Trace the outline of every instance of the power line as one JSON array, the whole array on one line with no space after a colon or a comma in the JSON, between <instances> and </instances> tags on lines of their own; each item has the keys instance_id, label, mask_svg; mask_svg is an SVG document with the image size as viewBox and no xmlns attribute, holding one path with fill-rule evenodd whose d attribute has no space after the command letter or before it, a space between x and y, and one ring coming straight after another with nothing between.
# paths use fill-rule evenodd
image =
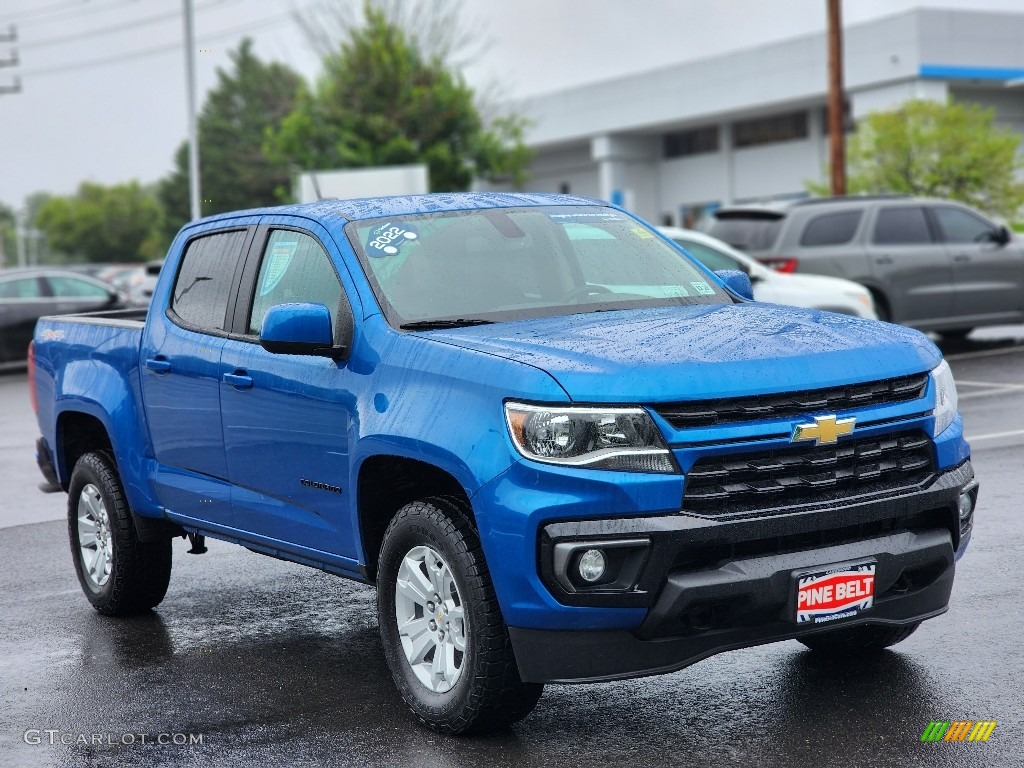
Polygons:
<instances>
[{"instance_id":1,"label":"power line","mask_svg":"<svg viewBox=\"0 0 1024 768\"><path fill-rule=\"evenodd\" d=\"M72 8L61 15L61 19L79 15L83 12L90 13L97 11L105 11L109 6L122 5L139 2L136 0L114 0L104 3L95 3L82 5L89 0L67 0L63 2L55 3L28 11L17 12L12 16L4 16L5 20L30 24L39 23L35 20L39 17L52 15L66 8Z\"/></svg>"},{"instance_id":2,"label":"power line","mask_svg":"<svg viewBox=\"0 0 1024 768\"><path fill-rule=\"evenodd\" d=\"M32 76L38 77L104 66L174 51L181 50L183 43L179 41L164 45L131 52L114 56L104 57L48 67L27 70L22 73L26 78ZM256 22L206 35L200 38L198 42L205 42L233 36L244 32L262 28L275 24L281 20L291 16L290 12L275 15Z\"/></svg>"},{"instance_id":3,"label":"power line","mask_svg":"<svg viewBox=\"0 0 1024 768\"><path fill-rule=\"evenodd\" d=\"M169 20L179 20L181 15L181 11L170 11L114 25L77 32L73 34L49 38L41 40L28 42L21 45L21 49L29 49L47 47L64 43L79 42L88 37L110 34L126 30L158 23ZM196 11L202 11L231 2L238 2L238 0L211 0L211 2L196 7Z\"/></svg>"}]
</instances>

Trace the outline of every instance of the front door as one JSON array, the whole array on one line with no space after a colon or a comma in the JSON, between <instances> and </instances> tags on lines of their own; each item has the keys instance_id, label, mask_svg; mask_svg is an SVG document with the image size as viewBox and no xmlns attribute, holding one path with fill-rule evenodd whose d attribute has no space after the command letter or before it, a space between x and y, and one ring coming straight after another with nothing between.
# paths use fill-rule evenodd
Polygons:
<instances>
[{"instance_id":1,"label":"front door","mask_svg":"<svg viewBox=\"0 0 1024 768\"><path fill-rule=\"evenodd\" d=\"M996 226L970 211L950 206L939 206L930 209L952 261L956 288L952 315L957 318L1006 317L1007 321L1019 322L1024 306L1024 254L1017 244L1002 245L997 242Z\"/></svg>"},{"instance_id":2,"label":"front door","mask_svg":"<svg viewBox=\"0 0 1024 768\"><path fill-rule=\"evenodd\" d=\"M330 310L337 335L339 313L351 313L339 274L324 244L332 242L328 233L307 220L263 218L246 272L249 277L245 285L251 300L240 304L241 311L236 313L236 334L225 343L222 358L226 378L221 384L222 416L228 475L231 483L236 527L261 538L269 546L281 546L299 554L304 550L318 550L354 560L357 556L349 510L349 442L356 404L350 388L353 375L344 362L317 356L272 354L257 343L263 318L269 308L282 303L308 302L324 304Z\"/></svg>"}]
</instances>

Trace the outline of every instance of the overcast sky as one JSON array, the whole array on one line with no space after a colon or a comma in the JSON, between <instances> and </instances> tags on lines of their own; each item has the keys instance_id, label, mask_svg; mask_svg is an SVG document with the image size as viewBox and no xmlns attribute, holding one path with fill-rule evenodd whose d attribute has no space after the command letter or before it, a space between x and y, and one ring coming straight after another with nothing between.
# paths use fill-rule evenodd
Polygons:
<instances>
[{"instance_id":1,"label":"overcast sky","mask_svg":"<svg viewBox=\"0 0 1024 768\"><path fill-rule=\"evenodd\" d=\"M16 47L21 61L16 67L0 67L0 89L21 77L22 92L0 95L0 201L18 207L26 194L39 190L68 195L83 179L108 184L136 179L147 184L170 172L174 149L186 136L181 0L0 0L0 36L14 23L19 37L17 43L0 43L0 62ZM467 22L487 44L484 52L464 73L473 86L499 83L506 97L529 95L822 30L825 25L826 0L462 0ZM291 17L318 0L195 0L197 49L197 74L201 92L216 84L215 68L229 66L227 52L248 34L261 57L286 62L310 80L318 72L318 59ZM845 25L922 6L1021 11L1021 0L845 0Z\"/></svg>"}]
</instances>

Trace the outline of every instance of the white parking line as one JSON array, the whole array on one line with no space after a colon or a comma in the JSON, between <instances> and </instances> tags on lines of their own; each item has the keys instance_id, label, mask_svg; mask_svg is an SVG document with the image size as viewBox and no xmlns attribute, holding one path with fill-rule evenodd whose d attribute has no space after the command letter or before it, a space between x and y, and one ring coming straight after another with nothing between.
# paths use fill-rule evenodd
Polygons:
<instances>
[{"instance_id":1,"label":"white parking line","mask_svg":"<svg viewBox=\"0 0 1024 768\"><path fill-rule=\"evenodd\" d=\"M1020 430L1015 430L975 436L966 436L966 439L970 442L975 442L992 439L1022 435L1024 435L1024 429L1018 429Z\"/></svg>"},{"instance_id":2,"label":"white parking line","mask_svg":"<svg viewBox=\"0 0 1024 768\"><path fill-rule=\"evenodd\" d=\"M1016 384L997 382L986 382L956 378L957 385L964 385L991 388L1012 389L1024 389L1024 384Z\"/></svg>"},{"instance_id":3,"label":"white parking line","mask_svg":"<svg viewBox=\"0 0 1024 768\"><path fill-rule=\"evenodd\" d=\"M954 354L945 356L946 361L953 361L992 356L1020 353L1024 352L1024 345L1002 349L987 350Z\"/></svg>"}]
</instances>

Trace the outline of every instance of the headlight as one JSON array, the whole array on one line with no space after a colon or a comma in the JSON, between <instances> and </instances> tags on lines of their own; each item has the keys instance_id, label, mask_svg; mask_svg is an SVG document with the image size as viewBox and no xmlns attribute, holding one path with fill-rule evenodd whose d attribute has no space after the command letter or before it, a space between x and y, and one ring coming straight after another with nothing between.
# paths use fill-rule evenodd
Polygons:
<instances>
[{"instance_id":1,"label":"headlight","mask_svg":"<svg viewBox=\"0 0 1024 768\"><path fill-rule=\"evenodd\" d=\"M640 408L595 408L547 407L508 402L505 406L506 420L515 447L524 457L542 462L575 467L642 472L677 473L677 467L660 433L647 412Z\"/></svg>"},{"instance_id":2,"label":"headlight","mask_svg":"<svg viewBox=\"0 0 1024 768\"><path fill-rule=\"evenodd\" d=\"M958 405L958 398L954 380L948 363L944 360L930 372L935 392L935 407L933 412L935 420L933 436L937 436L951 424L956 414Z\"/></svg>"}]
</instances>

